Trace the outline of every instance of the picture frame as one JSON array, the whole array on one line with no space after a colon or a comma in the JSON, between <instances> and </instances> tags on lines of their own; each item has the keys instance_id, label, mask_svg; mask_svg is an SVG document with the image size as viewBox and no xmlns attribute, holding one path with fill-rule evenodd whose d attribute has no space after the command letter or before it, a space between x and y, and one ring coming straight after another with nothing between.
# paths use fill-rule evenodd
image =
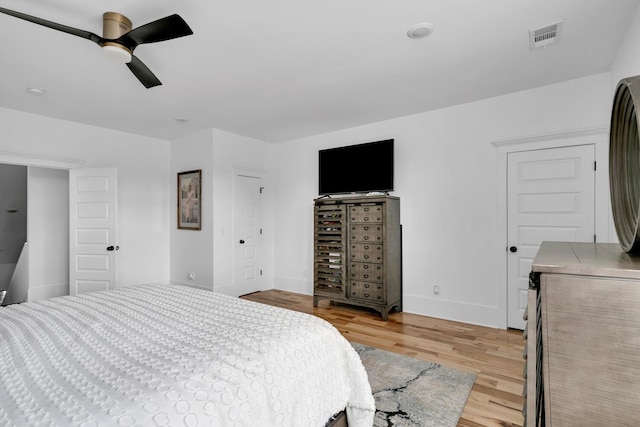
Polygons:
<instances>
[{"instance_id":1,"label":"picture frame","mask_svg":"<svg viewBox=\"0 0 640 427\"><path fill-rule=\"evenodd\" d=\"M202 206L201 201L201 170L191 170L193 171L179 172L177 175L177 228L187 230L201 230L201 210Z\"/></svg>"}]
</instances>

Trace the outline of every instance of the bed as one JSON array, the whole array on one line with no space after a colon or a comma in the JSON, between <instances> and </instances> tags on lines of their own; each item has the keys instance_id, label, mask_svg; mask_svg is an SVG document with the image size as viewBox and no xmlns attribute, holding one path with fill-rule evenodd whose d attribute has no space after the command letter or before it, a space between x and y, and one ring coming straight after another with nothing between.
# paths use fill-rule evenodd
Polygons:
<instances>
[{"instance_id":1,"label":"bed","mask_svg":"<svg viewBox=\"0 0 640 427\"><path fill-rule=\"evenodd\" d=\"M147 284L112 290L24 303L0 308L0 426L57 425L98 426L102 425L233 426L324 426L333 415L345 411L349 427L371 427L375 406L365 370L355 350L328 322L313 316L188 287L158 284Z\"/></svg>"}]
</instances>

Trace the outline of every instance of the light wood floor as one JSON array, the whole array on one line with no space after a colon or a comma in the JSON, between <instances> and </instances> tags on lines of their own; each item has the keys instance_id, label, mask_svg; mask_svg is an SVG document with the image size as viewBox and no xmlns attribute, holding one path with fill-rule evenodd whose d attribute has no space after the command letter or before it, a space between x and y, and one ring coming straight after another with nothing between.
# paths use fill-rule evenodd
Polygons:
<instances>
[{"instance_id":1,"label":"light wood floor","mask_svg":"<svg viewBox=\"0 0 640 427\"><path fill-rule=\"evenodd\" d=\"M522 376L524 365L523 354L524 342L520 331L508 331L443 320L406 313L391 313L388 321L383 321L378 314L368 310L341 305L332 305L326 300L321 300L318 307L314 309L311 296L276 290L271 290L242 296L246 299L316 315L333 324L348 340L476 373L477 377L458 425L462 427L497 426L523 426L522 412L523 402L522 392L524 383Z\"/></svg>"}]
</instances>

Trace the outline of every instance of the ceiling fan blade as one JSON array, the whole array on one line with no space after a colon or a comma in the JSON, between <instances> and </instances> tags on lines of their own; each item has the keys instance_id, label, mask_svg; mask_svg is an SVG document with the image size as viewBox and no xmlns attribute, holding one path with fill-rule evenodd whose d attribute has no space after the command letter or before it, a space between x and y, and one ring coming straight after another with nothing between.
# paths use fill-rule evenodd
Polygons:
<instances>
[{"instance_id":1,"label":"ceiling fan blade","mask_svg":"<svg viewBox=\"0 0 640 427\"><path fill-rule=\"evenodd\" d=\"M132 55L132 61L126 64L128 67L143 85L148 89L155 86L162 85L162 84L159 80L143 62L134 55Z\"/></svg>"},{"instance_id":2,"label":"ceiling fan blade","mask_svg":"<svg viewBox=\"0 0 640 427\"><path fill-rule=\"evenodd\" d=\"M14 11L0 7L0 13L5 14L37 24L59 31L83 38L87 39L99 45L103 43L103 38L91 32L71 27L36 17L19 12Z\"/></svg>"},{"instance_id":3,"label":"ceiling fan blade","mask_svg":"<svg viewBox=\"0 0 640 427\"><path fill-rule=\"evenodd\" d=\"M136 28L121 36L117 41L126 46L133 51L139 44L159 42L194 34L186 22L179 15L175 14L146 24Z\"/></svg>"}]
</instances>

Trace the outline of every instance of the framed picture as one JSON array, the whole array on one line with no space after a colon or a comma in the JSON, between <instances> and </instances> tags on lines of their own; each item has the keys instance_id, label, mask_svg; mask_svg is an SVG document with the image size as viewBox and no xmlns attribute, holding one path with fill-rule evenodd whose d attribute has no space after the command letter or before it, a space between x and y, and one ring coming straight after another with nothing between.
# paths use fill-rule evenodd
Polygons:
<instances>
[{"instance_id":1,"label":"framed picture","mask_svg":"<svg viewBox=\"0 0 640 427\"><path fill-rule=\"evenodd\" d=\"M201 230L201 170L192 170L194 171L181 172L177 174L177 190L178 200L177 213L178 223L177 225L178 229Z\"/></svg>"}]
</instances>

